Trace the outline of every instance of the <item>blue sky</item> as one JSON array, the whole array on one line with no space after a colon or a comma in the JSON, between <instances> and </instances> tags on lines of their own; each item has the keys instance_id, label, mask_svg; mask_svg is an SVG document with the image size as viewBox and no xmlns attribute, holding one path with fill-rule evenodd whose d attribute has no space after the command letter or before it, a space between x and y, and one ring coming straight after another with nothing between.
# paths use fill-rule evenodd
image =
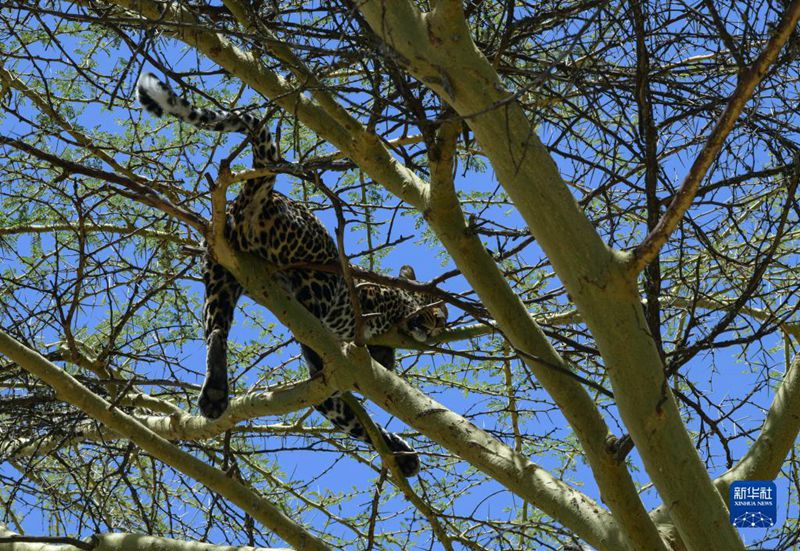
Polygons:
<instances>
[{"instance_id":1,"label":"blue sky","mask_svg":"<svg viewBox=\"0 0 800 551\"><path fill-rule=\"evenodd\" d=\"M684 368L712 404L743 396L760 376L760 365L766 364L779 375L784 361L781 340L771 336L764 339L762 349L725 349L710 356L699 355ZM309 481L311 487L323 496L358 489L359 497L344 504L341 515L368 508L369 498L376 481L375 472L346 456L330 470L332 453L291 449L272 454L285 479ZM495 365L468 365L453 357L425 355L414 367L412 381L454 411L470 415L471 420L484 429L505 428L505 422L496 415L497 406L488 395L462 392L455 384L442 386L426 383L426 376L445 373L453 378L496 383L501 376ZM497 483L472 476L473 486L446 505L445 512L488 519L512 519L521 502ZM381 269L394 274L402 264L413 263L419 279L427 280L453 267L436 244L431 247L420 236L396 246L380 262ZM239 308L250 316L239 315L231 337L234 348L250 343L267 349L273 338L278 340L287 333L268 312L245 299ZM522 405L534 411L523 423L524 434L548 433L548 443L572 436L561 415L547 406L548 400L541 390L529 390L521 400ZM130 114L119 101L109 110L90 104L77 119L82 125L118 135ZM178 370L187 382L200 385L205 352L201 340L197 337L172 351L180 360ZM760 426L773 394L765 390L754 397L752 404L739 411L731 424L722 428L730 434ZM298 354L294 345L263 359L240 380L241 388L263 383L261 376ZM564 473L564 478L580 486L580 490L599 501L600 497L586 464L577 456ZM490 169L485 172L470 171L456 181L461 192L492 192L498 185ZM205 185L201 177L192 174L184 161L201 166L208 158L208 149L197 145L184 159L176 158L178 176L185 172L188 187ZM790 496L788 480L778 476L779 517L798 518L797 496ZM52 533L48 517L35 507L24 512L23 526L31 535ZM525 228L518 214L503 204L489 209L482 215L516 228ZM419 214L395 217L391 239L404 235L418 235ZM309 445L300 439L269 436L256 438L251 445L263 449ZM107 314L103 306L97 303L83 312L78 324L90 330ZM23 137L29 129L26 124L9 117L0 120L0 134ZM557 474L566 462L555 453L531 455L533 461ZM140 363L134 367L138 375L160 378L170 374L164 365ZM347 232L346 250L357 251L366 247L363 229ZM711 441L712 477L725 472L720 446ZM662 168L679 180L686 171L685 157L671 160ZM370 405L370 409L378 421L394 430L405 430L402 424ZM403 500L395 496L381 507L385 517L407 508ZM635 448L630 457L634 478L643 484L647 479ZM113 53L94 57L100 67L120 67L120 57ZM730 449L735 460L745 452L749 438L733 439ZM559 138L558 129L542 124L541 139L550 145ZM745 542L752 543L765 537L764 529L741 530ZM614 407L603 410L611 429L622 433ZM534 265L542 253L532 244L520 258ZM303 520L320 529L327 524L320 512L306 515ZM134 110L133 119L139 122L142 132L158 123ZM648 509L661 503L652 487L642 494ZM223 158L239 139L234 137L216 150L215 160ZM331 209L323 209L318 215L332 231L336 223ZM384 520L380 528L387 531L408 521L408 517ZM283 175L276 188L290 194L296 182ZM182 289L201 298L201 288L196 282L182 281ZM433 490L443 479L423 473L420 481ZM465 291L465 282L458 277L445 285L450 291ZM465 463L437 463L460 474L469 469ZM574 166L563 158L555 157L565 176L573 173ZM16 241L17 250L24 253L32 247L32 239L22 238ZM5 270L19 267L8 253L0 252ZM175 69L194 67L195 62L190 54L176 63ZM426 454L442 452L423 439L415 438ZM524 385L524 373L516 360L514 364L515 384ZM300 372L274 375L278 378L303 375L297 360L288 366ZM212 531L209 540L222 543L231 535ZM331 525L328 530L347 537L349 531L341 525ZM326 184L333 188L343 184L333 175L326 175ZM45 252L55 244L51 236L40 237ZM143 261L145 256L131 247L128 251L133 261ZM4 475L15 477L15 470L5 463L0 466ZM136 74L128 75L125 93L130 94ZM20 300L38 301L42 298L32 291L31 296L19 296ZM688 424L691 431L700 429L696 416ZM551 279L543 290L555 290L559 284ZM54 342L56 335L41 334L42 341ZM186 515L202 518L195 509L186 508ZM287 148L282 154L291 161L295 152ZM429 548L427 541L417 541L414 548ZM179 131L173 123L164 134ZM0 318L0 326L17 321ZM386 204L395 205L399 200L388 197ZM405 370L411 367L410 359L401 364ZM59 152L64 144L50 143ZM86 528L74 535L89 536ZM496 242L487 238L487 246L494 247ZM475 346L488 347L486 339ZM433 461L433 456L423 456L423 461ZM77 523L66 528L77 532ZM763 163L770 161L763 151ZM262 425L276 420L264 419ZM199 338L200 326L194 327ZM319 462L320 454L328 459Z\"/></svg>"}]
</instances>

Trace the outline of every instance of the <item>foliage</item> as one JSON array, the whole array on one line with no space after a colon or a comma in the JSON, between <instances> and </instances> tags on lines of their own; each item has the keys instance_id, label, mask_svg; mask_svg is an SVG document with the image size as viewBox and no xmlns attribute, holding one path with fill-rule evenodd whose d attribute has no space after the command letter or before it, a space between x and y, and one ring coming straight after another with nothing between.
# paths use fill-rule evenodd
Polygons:
<instances>
[{"instance_id":1,"label":"foliage","mask_svg":"<svg viewBox=\"0 0 800 551\"><path fill-rule=\"evenodd\" d=\"M370 9L353 2L180 3L159 20L147 11L158 2L0 2L0 329L72 374L90 389L138 419L194 412L204 356L197 254L202 232L166 207L175 206L206 219L212 213L209 189L226 157L242 142L143 115L131 92L141 70L162 73L197 103L267 113L281 138L280 190L312 205L333 234L337 221L330 201L314 181L318 177L347 208L346 254L360 267L390 276L408 262L450 302L451 330L437 344L403 351L399 372L414 387L487 432L491 437L597 503L609 499L582 426L575 425L581 405L560 401L537 368L569 380L586 392L612 436L633 435L634 448L621 463L649 511L661 504L665 489L648 474L651 459L615 396L624 391L609 372L618 366L563 268L515 196L491 147L483 142L478 119L503 119L507 105L518 106L530 125L531 143L519 166L539 162L535 131L593 229L611 250L632 252L655 230L722 114L790 7L780 2L698 3L507 2L471 0L462 6L470 37L509 98L483 112L465 112L460 105L473 73L453 73L462 61L454 57L434 84L419 75L427 69L372 23ZM747 103L675 231L636 279L642 333L651 334L665 382L645 381L678 404L680 416L712 480L735 468L759 435L774 396L797 362L798 323L798 116L796 106L800 40L794 31ZM574 524L431 435L410 427L402 431L423 454L423 474L411 481L415 502L386 471L376 453L341 437L307 407L287 414L248 418L210 435L172 439L177 446L245 483L333 548L556 549L583 541L601 547ZM281 541L237 506L100 425L15 362L0 363L0 496L8 529L82 538L101 532L131 532L218 543L267 546ZM416 183L437 182L436 164L450 131L455 155L448 168L468 232L491 255L502 281L522 302L551 347L555 363L520 345L499 315L510 296L479 291L478 252L471 248L461 259L431 212L418 208ZM230 344L235 395L255 395L307 377L292 333L255 298L241 303ZM800 479L795 444L788 458L778 458L786 512L797 518ZM211 60L203 42L217 36L236 46L243 57ZM797 520L762 536L775 548L797 545ZM527 182L531 205L545 204L546 168L540 180ZM668 544L680 549L681 531L654 512ZM446 11L458 2L414 2L421 12ZM369 402L380 423L397 429L402 424ZM622 534L630 529L623 514L608 504ZM406 178L404 187L378 178L379 174ZM246 147L232 168L250 166ZM601 279L604 267L580 257ZM396 162L368 153L387 150Z\"/></svg>"}]
</instances>

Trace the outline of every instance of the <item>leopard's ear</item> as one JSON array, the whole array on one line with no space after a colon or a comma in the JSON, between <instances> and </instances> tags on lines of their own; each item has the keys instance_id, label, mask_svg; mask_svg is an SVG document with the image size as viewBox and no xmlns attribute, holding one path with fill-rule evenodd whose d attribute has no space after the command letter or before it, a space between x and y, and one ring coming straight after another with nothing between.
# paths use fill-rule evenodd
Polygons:
<instances>
[{"instance_id":1,"label":"leopard's ear","mask_svg":"<svg viewBox=\"0 0 800 551\"><path fill-rule=\"evenodd\" d=\"M408 265L403 265L399 271L399 277L409 280L414 281L416 280L416 276L415 271L412 266Z\"/></svg>"}]
</instances>

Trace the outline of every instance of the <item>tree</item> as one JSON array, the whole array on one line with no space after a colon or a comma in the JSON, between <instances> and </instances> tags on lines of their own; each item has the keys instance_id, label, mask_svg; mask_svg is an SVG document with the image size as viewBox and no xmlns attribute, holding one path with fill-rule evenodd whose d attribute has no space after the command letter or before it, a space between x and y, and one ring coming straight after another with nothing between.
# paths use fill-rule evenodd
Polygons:
<instances>
[{"instance_id":1,"label":"tree","mask_svg":"<svg viewBox=\"0 0 800 551\"><path fill-rule=\"evenodd\" d=\"M3 2L1 60L3 289L0 294L3 487L0 543L18 540L32 511L42 517L62 548L120 549L144 545L143 534L165 538L151 545L177 548L192 541L302 548L551 548L582 543L597 549L744 549L727 515L727 490L733 480L787 478L786 524L765 536L778 549L796 545L800 400L797 250L798 117L795 112L800 3L658 3L432 1L163 3L149 0ZM340 343L275 283L271 265L230 249L221 233L225 200L247 174L244 144L142 116L129 91L142 68L161 71L199 102L268 112L279 130L285 162L273 167L294 197L316 206L363 279L401 285L387 274L411 257L428 290L450 305L451 327L436 344L421 346L396 332L377 339L405 350L400 375L372 362L364 347ZM221 420L211 422L192 414L201 350L196 257L201 238L248 291L231 347L237 397ZM423 475L404 481L385 452L375 455L334 433L307 409L334 390L353 390L402 423L423 454ZM306 380L295 341L313 345L329 367L324 377ZM35 536L18 548L40 548Z\"/></svg>"}]
</instances>

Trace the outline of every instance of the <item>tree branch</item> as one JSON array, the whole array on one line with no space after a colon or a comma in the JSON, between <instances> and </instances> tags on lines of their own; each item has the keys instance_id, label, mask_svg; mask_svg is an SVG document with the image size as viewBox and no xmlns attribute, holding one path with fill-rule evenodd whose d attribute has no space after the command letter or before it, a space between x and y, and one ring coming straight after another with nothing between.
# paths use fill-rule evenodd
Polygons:
<instances>
[{"instance_id":1,"label":"tree branch","mask_svg":"<svg viewBox=\"0 0 800 551\"><path fill-rule=\"evenodd\" d=\"M221 418L213 420L197 415L188 414L174 406L178 410L168 415L150 415L134 414L134 418L149 430L167 440L197 441L214 438L233 428L242 422L270 415L280 415L310 407L323 401L335 390L321 377L282 386L278 389L261 392L251 392L233 399ZM113 440L120 436L92 427L78 428L74 436L66 439L61 435L50 438L40 438L3 442L0 446L0 452L16 457L32 455L46 455L63 446L86 440ZM151 403L141 398L142 393L136 393L125 398L120 404L138 407L148 407Z\"/></svg>"},{"instance_id":2,"label":"tree branch","mask_svg":"<svg viewBox=\"0 0 800 551\"><path fill-rule=\"evenodd\" d=\"M433 509L429 504L417 496L409 483L402 473L391 450L383 439L378 428L355 397L349 393L345 393L342 398L354 412L366 430L370 439L375 445L375 449L379 454L384 465L391 472L393 483L400 489L403 494L420 512L428 520L435 535L446 551L453 551L451 539L439 521L442 512Z\"/></svg>"},{"instance_id":3,"label":"tree branch","mask_svg":"<svg viewBox=\"0 0 800 551\"><path fill-rule=\"evenodd\" d=\"M695 159L688 173L665 213L643 242L634 251L628 263L628 269L633 273L638 273L657 257L658 253L691 205L700 184L719 154L726 139L758 84L762 81L784 45L794 31L800 18L800 1L796 0L787 7L780 22L761 53L749 69L741 73L735 90L701 151Z\"/></svg>"},{"instance_id":4,"label":"tree branch","mask_svg":"<svg viewBox=\"0 0 800 551\"><path fill-rule=\"evenodd\" d=\"M728 551L742 548L741 540L729 521L724 500L715 489L685 427L672 394L664 385L663 364L647 328L635 283L625 270L622 255L608 249L574 200L547 151L537 137L525 111L472 41L468 27L457 17L438 17L435 11L423 15L410 2L371 0L358 4L373 31L407 63L404 68L438 94L468 122L500 181L545 253L594 335L610 376L621 417L628 428L650 476L665 502L670 503L672 516L688 548ZM664 547L651 522L627 521L620 526L631 537L641 537L648 542L636 546L645 550ZM618 519L633 511L641 518L640 510L620 507ZM484 304L490 308L493 301L476 288ZM444 242L443 229L430 221ZM448 245L448 250L457 258L457 252Z\"/></svg>"},{"instance_id":5,"label":"tree branch","mask_svg":"<svg viewBox=\"0 0 800 551\"><path fill-rule=\"evenodd\" d=\"M72 538L21 536L9 530L0 523L0 547L9 543L14 551L292 551L286 548L263 548L259 547L218 545L191 541L185 541L142 534L122 533L116 533L96 534L87 542Z\"/></svg>"},{"instance_id":6,"label":"tree branch","mask_svg":"<svg viewBox=\"0 0 800 551\"><path fill-rule=\"evenodd\" d=\"M201 216L173 204L149 186L129 177L100 169L93 168L79 163L67 160L39 149L16 139L0 136L0 145L8 145L49 163L54 166L75 174L80 174L122 186L123 190L117 189L118 193L153 207L182 221L203 234L206 229L206 222Z\"/></svg>"},{"instance_id":7,"label":"tree branch","mask_svg":"<svg viewBox=\"0 0 800 551\"><path fill-rule=\"evenodd\" d=\"M293 298L271 280L273 268L264 261L249 254L234 252L224 241L215 243L215 257L243 286L250 297L273 312L281 323L288 327L299 341L315 348L326 367L320 375L340 390L359 389L369 398L449 450L491 476L499 476L498 481L520 496L560 521L595 545L610 549L620 549L625 547L613 518L589 498L553 477L544 470L474 426L465 419L426 397L401 380L393 382L392 390L377 391L383 381L367 388L360 385L364 377L378 370L384 378L386 369L370 359L365 348L345 345L344 353L341 345L325 327ZM438 413L429 417L421 411ZM414 410L420 415L409 415ZM403 415L398 409L402 403ZM480 449L472 448L477 442Z\"/></svg>"},{"instance_id":8,"label":"tree branch","mask_svg":"<svg viewBox=\"0 0 800 551\"><path fill-rule=\"evenodd\" d=\"M731 483L736 480L772 480L777 476L800 432L800 357L795 357L789 366L776 392L759 435L744 455L733 468L722 475L715 481L722 492L727 492Z\"/></svg>"},{"instance_id":9,"label":"tree branch","mask_svg":"<svg viewBox=\"0 0 800 551\"><path fill-rule=\"evenodd\" d=\"M313 101L302 94L307 83L301 80L302 87L296 87L277 73L269 70L256 53L242 51L221 34L206 29L189 8L180 3L158 2L154 0L112 0L111 3L149 20L169 34L195 48L257 91L272 99L286 111L296 116L303 124L328 141L357 163L374 181L379 182L405 201L423 210L426 202L427 184L393 158L384 143L373 133L367 131L361 123L342 108ZM88 0L78 0L79 4L89 6Z\"/></svg>"},{"instance_id":10,"label":"tree branch","mask_svg":"<svg viewBox=\"0 0 800 551\"><path fill-rule=\"evenodd\" d=\"M648 231L652 230L657 223L659 214L659 204L657 194L658 175L659 167L657 147L658 135L653 113L650 85L650 64L646 41L645 15L641 3L636 0L630 2L630 8L633 14L637 56L636 77L636 97L639 117L639 139L642 143L645 168L645 183L647 222ZM659 301L661 289L661 270L658 254L645 270L645 291L647 302L645 313L650 331L660 355L664 356L661 334L661 318Z\"/></svg>"},{"instance_id":11,"label":"tree branch","mask_svg":"<svg viewBox=\"0 0 800 551\"><path fill-rule=\"evenodd\" d=\"M14 361L22 368L41 379L55 390L58 396L128 439L156 458L206 485L211 490L218 493L246 511L265 526L298 549L322 550L328 547L268 501L241 483L229 477L222 471L214 468L162 438L132 417L115 408L111 408L109 403L95 394L66 372L4 333L0 331L0 352Z\"/></svg>"},{"instance_id":12,"label":"tree branch","mask_svg":"<svg viewBox=\"0 0 800 551\"><path fill-rule=\"evenodd\" d=\"M22 82L18 77L4 68L0 59L0 82L12 88L17 90L30 100L41 112L45 114L69 134L83 147L109 166L116 172L123 175L132 180L142 180L135 173L119 163L101 148L96 146L92 141L73 125L53 107L54 103L52 99L45 98ZM143 184L148 185L145 180Z\"/></svg>"},{"instance_id":13,"label":"tree branch","mask_svg":"<svg viewBox=\"0 0 800 551\"><path fill-rule=\"evenodd\" d=\"M731 483L737 480L771 480L775 479L795 443L800 432L800 357L796 357L789 366L776 392L759 435L741 459L730 469L715 480L714 484L722 495L728 494ZM661 524L669 523L669 511L663 504L651 513L654 522Z\"/></svg>"},{"instance_id":14,"label":"tree branch","mask_svg":"<svg viewBox=\"0 0 800 551\"><path fill-rule=\"evenodd\" d=\"M129 225L98 224L88 223L82 226L72 223L49 223L47 224L30 224L8 227L0 227L0 236L5 235L33 234L52 233L64 231L77 232L83 231L90 232L120 234L127 237L136 236L159 239L185 245L196 245L196 240L181 237L172 233Z\"/></svg>"}]
</instances>

